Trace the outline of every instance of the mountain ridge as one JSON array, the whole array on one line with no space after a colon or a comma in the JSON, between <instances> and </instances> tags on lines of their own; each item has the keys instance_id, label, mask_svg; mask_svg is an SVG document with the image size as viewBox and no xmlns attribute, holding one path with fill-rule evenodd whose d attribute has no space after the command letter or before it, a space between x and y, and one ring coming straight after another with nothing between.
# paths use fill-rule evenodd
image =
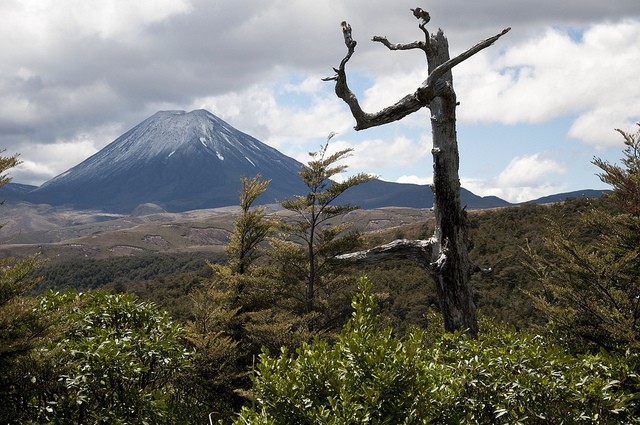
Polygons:
<instances>
[{"instance_id":1,"label":"mountain ridge","mask_svg":"<svg viewBox=\"0 0 640 425\"><path fill-rule=\"evenodd\" d=\"M129 130L95 154L38 187L14 183L0 187L0 199L18 200L36 204L47 204L81 210L98 210L110 213L132 214L143 205L153 204L169 213L237 205L242 176L250 178L257 174L271 181L265 193L256 200L256 204L276 203L297 194L305 194L307 189L299 177L300 163L232 126L208 111L199 109L189 112L174 110L157 112ZM341 196L340 202L357 205L365 209L386 207L432 208L433 196L429 186L389 182L376 179L350 189ZM461 188L461 203L469 209L502 207L513 204L494 196L481 197ZM557 202L560 195L552 195L529 202ZM582 190L577 192L598 196L597 191Z\"/></svg>"}]
</instances>

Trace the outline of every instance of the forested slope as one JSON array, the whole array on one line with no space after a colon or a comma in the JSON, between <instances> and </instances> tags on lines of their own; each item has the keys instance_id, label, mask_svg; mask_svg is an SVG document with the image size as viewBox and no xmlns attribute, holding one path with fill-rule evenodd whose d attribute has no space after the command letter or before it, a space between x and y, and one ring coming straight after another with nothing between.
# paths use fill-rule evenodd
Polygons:
<instances>
[{"instance_id":1,"label":"forested slope","mask_svg":"<svg viewBox=\"0 0 640 425\"><path fill-rule=\"evenodd\" d=\"M470 256L476 264L483 268L491 268L491 273L479 273L474 276L474 286L479 313L521 327L544 320L523 291L530 289L534 282L533 276L525 272L525 248L539 245L551 221L557 221L567 233L585 232L579 225L579 215L595 207L603 207L604 201L596 199L578 198L561 203L546 205L531 204L486 210L473 210L468 213L472 245ZM46 265L37 272L45 278L38 288L70 288L81 290L104 288L117 292L133 292L145 299L157 302L179 318L188 317L188 295L190 290L202 280L211 275L205 260L216 262L224 261L224 256L210 253L191 253L187 254L160 254L137 257L116 257L108 259L82 259ZM412 323L424 323L424 316L430 307L437 308L435 291L429 278L420 268L407 260L363 268L355 267L349 272L354 280L362 273L366 273L374 283L376 291L384 295L382 306L389 314L395 325L403 328ZM433 221L428 220L364 233L365 246L374 246L400 238L417 239L429 238L433 230ZM352 284L342 289L345 293L344 302L349 303L349 296L355 288ZM597 235L586 233L581 236L586 242Z\"/></svg>"}]
</instances>

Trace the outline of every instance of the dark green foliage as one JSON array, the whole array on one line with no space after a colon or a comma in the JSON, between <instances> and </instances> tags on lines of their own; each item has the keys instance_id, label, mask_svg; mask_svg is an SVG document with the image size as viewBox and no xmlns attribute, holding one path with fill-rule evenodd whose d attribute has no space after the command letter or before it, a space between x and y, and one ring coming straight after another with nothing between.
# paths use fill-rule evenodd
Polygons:
<instances>
[{"instance_id":1,"label":"dark green foliage","mask_svg":"<svg viewBox=\"0 0 640 425\"><path fill-rule=\"evenodd\" d=\"M469 338L462 333L443 333L440 326L433 326L430 332L414 330L400 338L394 337L391 329L380 329L370 283L362 278L359 293L353 301L354 315L334 344L319 340L304 345L293 353L284 348L276 359L265 353L261 356L254 381L258 405L255 409L245 408L234 424L369 424L550 423L630 423L635 421L638 411L634 395L638 380L631 372L626 359L612 357L604 353L574 358L541 336L511 330L485 322L478 340Z\"/></svg>"},{"instance_id":2,"label":"dark green foliage","mask_svg":"<svg viewBox=\"0 0 640 425\"><path fill-rule=\"evenodd\" d=\"M184 273L174 273L167 275L160 275L149 280L143 280L129 281L125 283L119 281L114 284L106 285L104 289L117 293L132 293L140 297L141 299L155 303L170 313L172 317L183 322L193 317L192 308L189 299L189 294L205 280L211 275L205 264L196 271Z\"/></svg>"},{"instance_id":3,"label":"dark green foliage","mask_svg":"<svg viewBox=\"0 0 640 425\"><path fill-rule=\"evenodd\" d=\"M574 199L561 204L551 205L526 204L519 206L486 211L475 211L469 214L471 242L470 257L478 265L484 268L491 268L491 273L476 273L472 279L476 296L476 303L480 315L492 317L503 322L526 328L534 324L542 324L546 321L544 315L535 309L531 299L523 292L532 290L536 282L523 266L526 256L523 250L527 245L537 247L541 245L546 226L551 218L558 220L566 230L578 227L577 217L581 212L591 209L594 201L586 199ZM584 241L590 239L593 235L585 235Z\"/></svg>"},{"instance_id":4,"label":"dark green foliage","mask_svg":"<svg viewBox=\"0 0 640 425\"><path fill-rule=\"evenodd\" d=\"M188 293L211 273L204 260L221 261L225 258L222 254L218 255L204 253L169 253L135 257L117 257L106 259L79 259L58 263L54 261L41 267L37 275L43 275L42 281L36 288L38 293L47 288L84 291L92 289L103 289L118 293L128 292L136 294L142 299L156 303L171 313L174 318L186 320L192 316Z\"/></svg>"},{"instance_id":5,"label":"dark green foliage","mask_svg":"<svg viewBox=\"0 0 640 425\"><path fill-rule=\"evenodd\" d=\"M580 216L580 225L596 236L587 244L579 236L567 231L557 222L550 226L542 250L529 250L529 269L541 284L534 296L536 304L554 324L571 334L608 348L632 346L635 350L640 347L640 131L635 136L621 132L625 137L624 168L597 159L593 162L602 169L601 180L613 185L613 192L603 200L610 203L608 208L591 209Z\"/></svg>"},{"instance_id":6,"label":"dark green foliage","mask_svg":"<svg viewBox=\"0 0 640 425\"><path fill-rule=\"evenodd\" d=\"M38 288L42 289L55 288L59 289L66 288L80 290L97 289L110 284L117 284L126 287L132 282L145 281L168 275L198 271L205 267L204 260L208 258L218 260L209 253L165 253L161 254L149 255L137 257L114 257L106 259L77 259L60 263L52 262L41 269L43 276L43 282Z\"/></svg>"},{"instance_id":7,"label":"dark green foliage","mask_svg":"<svg viewBox=\"0 0 640 425\"><path fill-rule=\"evenodd\" d=\"M437 297L433 281L422 268L410 261L393 261L366 268L365 272L373 285L372 291L376 296L378 304L380 319L382 323L393 328L395 333L402 334L415 325L426 327L428 323L428 313L439 309ZM350 285L345 285L352 295L358 289L354 283L359 279L355 271L351 276ZM350 316L353 309L349 308L347 315L340 322L341 326Z\"/></svg>"},{"instance_id":8,"label":"dark green foliage","mask_svg":"<svg viewBox=\"0 0 640 425\"><path fill-rule=\"evenodd\" d=\"M40 265L41 261L36 255L19 261L13 261L9 259L0 259L0 363L31 348L42 332L45 325L39 322L38 315L33 312L33 299L23 297L27 291L36 284L36 280L31 277L33 271Z\"/></svg>"},{"instance_id":9,"label":"dark green foliage","mask_svg":"<svg viewBox=\"0 0 640 425\"><path fill-rule=\"evenodd\" d=\"M251 314L264 308L271 298L265 296L264 285L265 281L248 270L240 276L227 265L212 265L212 277L202 282L190 294L192 318L187 324L187 342L194 351L192 367L189 374L194 396L212 411L231 412L238 408L246 400L245 395L251 385L245 373L253 362L252 354L260 351L252 346L250 334L247 330Z\"/></svg>"},{"instance_id":10,"label":"dark green foliage","mask_svg":"<svg viewBox=\"0 0 640 425\"><path fill-rule=\"evenodd\" d=\"M34 395L29 387L30 383L26 376L33 366L31 359L32 350L44 341L49 336L50 324L47 319L37 311L35 299L23 296L36 282L30 277L34 269L38 267L40 260L36 257L32 257L16 262L6 259L0 260L0 423L16 423L25 413L29 399Z\"/></svg>"}]
</instances>

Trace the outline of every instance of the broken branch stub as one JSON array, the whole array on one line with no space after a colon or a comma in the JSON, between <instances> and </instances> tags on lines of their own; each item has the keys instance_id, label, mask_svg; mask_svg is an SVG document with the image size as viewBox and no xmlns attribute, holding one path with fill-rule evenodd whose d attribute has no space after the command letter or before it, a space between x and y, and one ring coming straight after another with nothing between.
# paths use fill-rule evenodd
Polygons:
<instances>
[{"instance_id":1,"label":"broken branch stub","mask_svg":"<svg viewBox=\"0 0 640 425\"><path fill-rule=\"evenodd\" d=\"M407 259L415 262L421 267L427 270L431 270L433 266L430 262L433 248L437 242L434 238L426 240L415 240L399 239L383 245L366 250L335 256L333 262L353 262L366 265L376 264L382 261Z\"/></svg>"}]
</instances>

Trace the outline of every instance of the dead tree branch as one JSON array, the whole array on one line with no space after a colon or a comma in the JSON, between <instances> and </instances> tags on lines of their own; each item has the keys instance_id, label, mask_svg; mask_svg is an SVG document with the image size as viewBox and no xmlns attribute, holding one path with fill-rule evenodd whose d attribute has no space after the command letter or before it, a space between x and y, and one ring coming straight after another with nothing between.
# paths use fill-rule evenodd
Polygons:
<instances>
[{"instance_id":1,"label":"dead tree branch","mask_svg":"<svg viewBox=\"0 0 640 425\"><path fill-rule=\"evenodd\" d=\"M426 240L416 240L398 239L386 244L377 246L369 249L335 256L329 260L333 265L345 266L349 264L356 264L360 266L375 265L387 260L411 260L429 273L433 273L438 267L438 263L429 261L434 257L434 248L437 248L438 241L434 237ZM470 272L473 274L477 273L488 274L492 272L492 268L482 268L472 263Z\"/></svg>"},{"instance_id":2,"label":"dead tree branch","mask_svg":"<svg viewBox=\"0 0 640 425\"><path fill-rule=\"evenodd\" d=\"M455 66L484 49L490 46L511 29L507 28L500 33L492 37L485 39L466 51L442 64L433 70L428 77L414 93L405 96L394 104L375 113L369 113L364 111L359 104L357 97L348 86L346 72L346 64L354 53L357 42L353 40L351 26L343 21L342 28L347 54L341 62L339 68L334 68L335 76L324 78L323 81L336 81L335 91L337 96L343 100L349 107L356 122L355 130L360 130L382 125L399 120L429 104L433 98L439 95L442 91L447 89L446 85L438 84L438 80ZM416 42L405 44L392 44L384 37L375 36L373 40L381 43L391 50L423 49L427 54L429 50L429 42Z\"/></svg>"},{"instance_id":3,"label":"dead tree branch","mask_svg":"<svg viewBox=\"0 0 640 425\"><path fill-rule=\"evenodd\" d=\"M406 259L414 261L421 267L425 269L430 270L432 266L429 260L432 256L433 247L437 242L434 238L426 240L415 240L399 239L384 245L379 246L366 250L340 255L333 258L332 262L351 263L356 263L360 265L378 264L380 261Z\"/></svg>"},{"instance_id":4,"label":"dead tree branch","mask_svg":"<svg viewBox=\"0 0 640 425\"><path fill-rule=\"evenodd\" d=\"M425 51L427 47L427 43L420 41L416 41L411 43L401 44L396 44L389 42L387 38L382 36L374 36L371 40L375 42L379 42L384 45L390 50L394 51L399 50L408 50L419 49Z\"/></svg>"}]
</instances>

